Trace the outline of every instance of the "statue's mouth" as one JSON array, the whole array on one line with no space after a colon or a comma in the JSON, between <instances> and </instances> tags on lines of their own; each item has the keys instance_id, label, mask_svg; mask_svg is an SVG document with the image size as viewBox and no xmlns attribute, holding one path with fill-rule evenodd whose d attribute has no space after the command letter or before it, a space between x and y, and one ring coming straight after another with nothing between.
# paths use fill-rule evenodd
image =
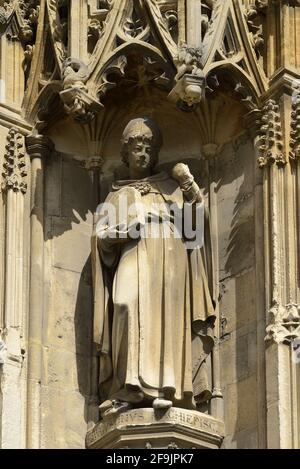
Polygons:
<instances>
[{"instance_id":1,"label":"statue's mouth","mask_svg":"<svg viewBox=\"0 0 300 469\"><path fill-rule=\"evenodd\" d=\"M148 166L149 164L149 160L144 158L141 158L143 159L139 159L137 162L137 165L140 166Z\"/></svg>"}]
</instances>

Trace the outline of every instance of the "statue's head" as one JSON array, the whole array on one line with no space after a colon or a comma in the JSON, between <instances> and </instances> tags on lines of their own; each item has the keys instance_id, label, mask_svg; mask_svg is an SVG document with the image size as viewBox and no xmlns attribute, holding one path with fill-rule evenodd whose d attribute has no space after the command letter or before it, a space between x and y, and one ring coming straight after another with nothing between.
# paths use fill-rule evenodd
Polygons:
<instances>
[{"instance_id":1,"label":"statue's head","mask_svg":"<svg viewBox=\"0 0 300 469\"><path fill-rule=\"evenodd\" d=\"M153 168L156 164L158 160L158 156L162 143L162 138L161 133L156 123L150 117L142 117L131 120L127 125L122 136L122 149L121 153L123 162L129 167L133 167L137 170L145 170L148 168Z\"/></svg>"}]
</instances>

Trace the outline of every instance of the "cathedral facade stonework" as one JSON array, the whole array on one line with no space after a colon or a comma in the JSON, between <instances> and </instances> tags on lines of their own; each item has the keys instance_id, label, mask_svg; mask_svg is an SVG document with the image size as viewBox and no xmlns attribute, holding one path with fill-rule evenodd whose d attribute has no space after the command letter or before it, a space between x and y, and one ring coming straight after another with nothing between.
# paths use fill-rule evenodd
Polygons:
<instances>
[{"instance_id":1,"label":"cathedral facade stonework","mask_svg":"<svg viewBox=\"0 0 300 469\"><path fill-rule=\"evenodd\" d=\"M299 233L300 201L300 0L0 0L0 417L0 448L238 448L300 448L300 270ZM189 219L194 236L178 229L179 218L186 229ZM131 210L121 208L125 198Z\"/></svg>"}]
</instances>

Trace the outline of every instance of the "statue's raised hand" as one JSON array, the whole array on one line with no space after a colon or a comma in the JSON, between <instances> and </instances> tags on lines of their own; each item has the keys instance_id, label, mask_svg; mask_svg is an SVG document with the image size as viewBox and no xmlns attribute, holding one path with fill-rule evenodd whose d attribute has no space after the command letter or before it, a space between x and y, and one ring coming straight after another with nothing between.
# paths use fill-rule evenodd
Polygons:
<instances>
[{"instance_id":1,"label":"statue's raised hand","mask_svg":"<svg viewBox=\"0 0 300 469\"><path fill-rule=\"evenodd\" d=\"M183 163L177 163L173 168L171 174L174 179L179 183L180 187L183 187L187 185L192 183L194 180L194 178L191 173L189 169L188 165L187 165Z\"/></svg>"},{"instance_id":2,"label":"statue's raised hand","mask_svg":"<svg viewBox=\"0 0 300 469\"><path fill-rule=\"evenodd\" d=\"M202 202L203 198L202 192L195 181L193 176L190 171L188 165L181 163L177 163L173 168L171 174L173 178L178 182L181 189L184 193L185 199L191 202Z\"/></svg>"}]
</instances>

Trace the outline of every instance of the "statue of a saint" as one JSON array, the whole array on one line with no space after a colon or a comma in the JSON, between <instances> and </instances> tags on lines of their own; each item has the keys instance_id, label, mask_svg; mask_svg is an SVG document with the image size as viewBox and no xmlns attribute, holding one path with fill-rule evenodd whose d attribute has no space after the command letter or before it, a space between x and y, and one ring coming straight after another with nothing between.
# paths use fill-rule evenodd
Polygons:
<instances>
[{"instance_id":1,"label":"statue of a saint","mask_svg":"<svg viewBox=\"0 0 300 469\"><path fill-rule=\"evenodd\" d=\"M96 213L92 243L94 294L94 340L98 344L100 360L99 385L101 402L100 409L102 416L135 406L139 407L168 408L173 406L196 410L197 404L210 400L211 389L207 375L206 361L213 347L213 331L215 316L208 212L204 210L204 199L186 164L176 164L170 177L166 172L154 173L162 140L158 126L148 117L131 120L124 131L122 142L122 158L129 168L130 179L116 182L106 200L105 207L113 209L114 217L105 216L100 206ZM195 227L204 238L204 244L187 245L184 234L179 236L175 221L176 216L183 213L186 205L193 209L199 206L202 223ZM131 209L127 211L121 210L125 201Z\"/></svg>"}]
</instances>

